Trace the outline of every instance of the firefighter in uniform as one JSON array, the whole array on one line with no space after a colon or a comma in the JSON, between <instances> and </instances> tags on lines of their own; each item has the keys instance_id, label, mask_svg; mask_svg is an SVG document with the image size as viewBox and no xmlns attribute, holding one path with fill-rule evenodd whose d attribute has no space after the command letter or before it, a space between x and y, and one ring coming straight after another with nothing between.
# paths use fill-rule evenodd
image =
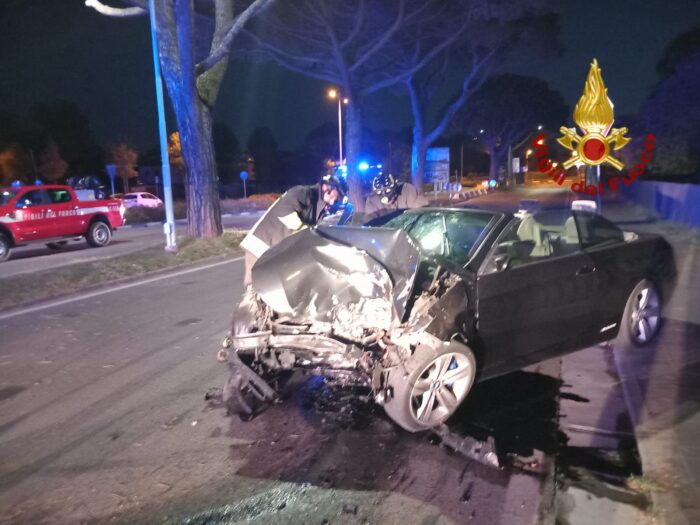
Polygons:
<instances>
[{"instance_id":1,"label":"firefighter in uniform","mask_svg":"<svg viewBox=\"0 0 700 525\"><path fill-rule=\"evenodd\" d=\"M416 187L409 183L405 182L397 183L391 174L386 175L381 174L372 179L372 194L366 199L364 214L364 220L367 221L377 218L400 209L407 209L416 208L428 205L427 199L420 193Z\"/></svg>"},{"instance_id":2,"label":"firefighter in uniform","mask_svg":"<svg viewBox=\"0 0 700 525\"><path fill-rule=\"evenodd\" d=\"M303 185L292 187L279 198L272 205L258 221L242 241L241 246L245 251L245 265L244 284L246 288L246 294L252 293L252 267L260 256L271 247L275 245L288 236L305 227L312 226L318 223L338 199L342 198L345 194L345 185L339 178L333 175L325 175L317 185Z\"/></svg>"}]
</instances>

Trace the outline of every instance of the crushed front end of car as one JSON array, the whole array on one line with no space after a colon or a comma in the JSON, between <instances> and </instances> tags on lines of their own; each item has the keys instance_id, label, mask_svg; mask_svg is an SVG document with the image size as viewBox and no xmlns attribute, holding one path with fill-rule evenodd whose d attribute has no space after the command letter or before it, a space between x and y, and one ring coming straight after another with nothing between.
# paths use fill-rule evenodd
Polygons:
<instances>
[{"instance_id":1,"label":"crushed front end of car","mask_svg":"<svg viewBox=\"0 0 700 525\"><path fill-rule=\"evenodd\" d=\"M231 376L222 394L228 410L246 419L251 418L268 403L276 401L279 384L292 370L302 370L338 380L347 385L366 387L376 402L383 405L390 417L407 430L416 431L438 425L453 412L473 383L475 362L468 348L451 336L460 331L455 325L460 313L466 310L467 295L462 279L439 264L426 262L411 238L402 229L317 227L294 234L269 250L258 260L253 269L254 296L245 297L235 310L230 334L225 338L218 358L231 366ZM445 374L455 380L450 383L444 381Z\"/></svg>"}]
</instances>

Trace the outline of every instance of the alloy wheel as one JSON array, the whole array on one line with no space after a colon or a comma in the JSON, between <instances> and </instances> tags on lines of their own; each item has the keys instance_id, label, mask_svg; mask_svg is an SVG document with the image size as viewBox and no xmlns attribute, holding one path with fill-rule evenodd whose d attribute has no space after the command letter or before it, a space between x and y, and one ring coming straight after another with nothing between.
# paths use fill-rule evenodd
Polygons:
<instances>
[{"instance_id":1,"label":"alloy wheel","mask_svg":"<svg viewBox=\"0 0 700 525\"><path fill-rule=\"evenodd\" d=\"M630 333L638 343L644 343L648 341L655 335L659 325L660 305L659 294L653 286L649 285L641 289L634 299L633 308L630 318Z\"/></svg>"},{"instance_id":2,"label":"alloy wheel","mask_svg":"<svg viewBox=\"0 0 700 525\"><path fill-rule=\"evenodd\" d=\"M468 392L474 379L474 369L466 355L454 352L450 352L437 357L426 366L413 385L411 392L411 413L415 420L424 425L430 425L437 424L451 415L461 403Z\"/></svg>"}]
</instances>

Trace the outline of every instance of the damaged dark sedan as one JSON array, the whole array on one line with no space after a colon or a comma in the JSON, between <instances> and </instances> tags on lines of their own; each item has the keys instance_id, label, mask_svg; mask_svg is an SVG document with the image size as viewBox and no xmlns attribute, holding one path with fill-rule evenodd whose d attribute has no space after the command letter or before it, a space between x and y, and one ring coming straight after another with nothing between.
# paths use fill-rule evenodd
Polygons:
<instances>
[{"instance_id":1,"label":"damaged dark sedan","mask_svg":"<svg viewBox=\"0 0 700 525\"><path fill-rule=\"evenodd\" d=\"M316 227L294 234L266 252L253 267L253 286L258 296L254 304L241 304L234 313L231 333L225 338L218 359L229 363L232 374L223 391L228 410L248 419L277 397L276 387L281 376L297 368L362 386L398 425L413 432L434 428L452 415L468 394L474 383L510 372L533 363L615 338L630 346L647 344L659 330L664 286L674 275L671 247L660 237L625 232L596 213L563 209L510 213L463 208L424 208L397 213L379 226L349 227Z\"/></svg>"}]
</instances>

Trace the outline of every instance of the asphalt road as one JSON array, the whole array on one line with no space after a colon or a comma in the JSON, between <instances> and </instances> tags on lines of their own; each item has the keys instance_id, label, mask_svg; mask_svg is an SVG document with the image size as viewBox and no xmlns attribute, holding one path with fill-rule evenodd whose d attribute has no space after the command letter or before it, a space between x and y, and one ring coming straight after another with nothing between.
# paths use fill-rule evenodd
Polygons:
<instances>
[{"instance_id":1,"label":"asphalt road","mask_svg":"<svg viewBox=\"0 0 700 525\"><path fill-rule=\"evenodd\" d=\"M544 373L524 372L475 387L465 408L454 419L455 436L476 436L485 428L494 428L502 444L501 454L532 459L530 474L516 469L494 469L452 453L425 437L401 432L379 412L361 414L348 425L332 410L322 410L308 399L319 399L313 382L305 381L292 397L246 424L226 418L223 409L206 404L205 392L224 383L228 370L214 359L222 336L226 332L232 305L241 292L242 264L236 259L120 287L15 314L0 314L0 523L72 523L118 521L133 523L173 522L278 524L363 523L422 523L534 524L544 480L539 473L544 458L533 449L548 451L554 447L559 371L545 364Z\"/></svg>"},{"instance_id":2,"label":"asphalt road","mask_svg":"<svg viewBox=\"0 0 700 525\"><path fill-rule=\"evenodd\" d=\"M152 246L165 245L165 238L160 224L129 226L117 229L114 233L111 244L104 248L96 249L89 247L83 239L71 241L58 251L52 250L41 244L35 244L14 249L9 260L0 264L0 278L49 269L79 262L99 260L127 254ZM248 229L257 221L262 212L250 212L252 213L227 216L222 218L224 228L235 229ZM184 221L178 221L176 227L178 235L184 235L186 226Z\"/></svg>"}]
</instances>

